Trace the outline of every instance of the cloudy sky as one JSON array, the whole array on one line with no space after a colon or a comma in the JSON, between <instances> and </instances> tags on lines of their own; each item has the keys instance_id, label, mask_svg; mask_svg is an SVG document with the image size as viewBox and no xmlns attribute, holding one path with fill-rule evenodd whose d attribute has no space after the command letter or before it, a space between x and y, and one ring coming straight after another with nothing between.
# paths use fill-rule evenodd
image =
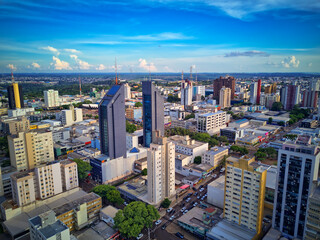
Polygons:
<instances>
[{"instance_id":1,"label":"cloudy sky","mask_svg":"<svg viewBox=\"0 0 320 240\"><path fill-rule=\"evenodd\" d=\"M87 1L83 0L33 0L0 0L0 73L13 71L18 72L112 72L116 56L119 72L172 72L189 71L190 66L194 66L194 71L203 72L320 72L320 0L189 0L185 1L175 0L122 0L118 1L106 0Z\"/></svg>"}]
</instances>

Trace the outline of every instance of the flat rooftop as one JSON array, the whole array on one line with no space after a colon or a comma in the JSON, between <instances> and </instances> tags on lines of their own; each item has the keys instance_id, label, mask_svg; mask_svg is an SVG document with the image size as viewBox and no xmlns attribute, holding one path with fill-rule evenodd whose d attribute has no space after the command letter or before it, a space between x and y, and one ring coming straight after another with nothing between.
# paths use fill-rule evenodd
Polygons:
<instances>
[{"instance_id":1,"label":"flat rooftop","mask_svg":"<svg viewBox=\"0 0 320 240\"><path fill-rule=\"evenodd\" d=\"M39 230L44 236L48 239L53 236L54 236L58 233L60 233L65 230L69 228L59 220L56 221L56 222L45 227Z\"/></svg>"},{"instance_id":2,"label":"flat rooftop","mask_svg":"<svg viewBox=\"0 0 320 240\"><path fill-rule=\"evenodd\" d=\"M168 137L168 141L176 142L175 143L175 144L186 147L187 148L191 148L193 149L201 146L205 144L209 144L207 143L206 143L190 139L185 139L186 136L174 135L175 136ZM182 143L186 141L194 141L194 143L192 144L183 144L185 143Z\"/></svg>"},{"instance_id":3,"label":"flat rooftop","mask_svg":"<svg viewBox=\"0 0 320 240\"><path fill-rule=\"evenodd\" d=\"M215 239L224 240L247 240L251 239L256 235L256 231L252 231L243 226L230 222L226 220L222 220L214 227L208 232L207 231L207 236L208 236Z\"/></svg>"},{"instance_id":4,"label":"flat rooftop","mask_svg":"<svg viewBox=\"0 0 320 240\"><path fill-rule=\"evenodd\" d=\"M137 179L133 179L119 186L118 185L118 189L120 189L125 192L126 192L138 198L139 197L147 194L147 186L144 179L139 178Z\"/></svg>"},{"instance_id":5,"label":"flat rooftop","mask_svg":"<svg viewBox=\"0 0 320 240\"><path fill-rule=\"evenodd\" d=\"M206 154L215 155L220 153L226 150L228 150L228 147L212 147L208 152L207 150Z\"/></svg>"},{"instance_id":6,"label":"flat rooftop","mask_svg":"<svg viewBox=\"0 0 320 240\"><path fill-rule=\"evenodd\" d=\"M213 181L209 184L207 185L210 187L216 188L224 191L225 187L225 176L220 176L220 177Z\"/></svg>"},{"instance_id":7,"label":"flat rooftop","mask_svg":"<svg viewBox=\"0 0 320 240\"><path fill-rule=\"evenodd\" d=\"M200 229L209 229L210 227L211 226L204 223L203 222L203 217L205 212L206 214L206 211L198 207L195 207L193 208L185 214L178 218L178 221L194 227Z\"/></svg>"}]
</instances>

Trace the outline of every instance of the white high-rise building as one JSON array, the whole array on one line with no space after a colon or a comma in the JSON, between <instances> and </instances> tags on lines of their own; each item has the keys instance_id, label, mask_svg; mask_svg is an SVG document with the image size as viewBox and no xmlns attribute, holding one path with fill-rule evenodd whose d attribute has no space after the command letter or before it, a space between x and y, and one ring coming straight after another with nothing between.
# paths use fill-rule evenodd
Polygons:
<instances>
[{"instance_id":1,"label":"white high-rise building","mask_svg":"<svg viewBox=\"0 0 320 240\"><path fill-rule=\"evenodd\" d=\"M312 79L310 82L310 91L319 91L320 89L320 79Z\"/></svg>"},{"instance_id":2,"label":"white high-rise building","mask_svg":"<svg viewBox=\"0 0 320 240\"><path fill-rule=\"evenodd\" d=\"M231 107L231 89L229 88L227 88L223 86L220 91L219 100L219 104L221 108Z\"/></svg>"},{"instance_id":3,"label":"white high-rise building","mask_svg":"<svg viewBox=\"0 0 320 240\"><path fill-rule=\"evenodd\" d=\"M181 84L181 105L187 106L192 104L192 82L190 81L182 81Z\"/></svg>"},{"instance_id":4,"label":"white high-rise building","mask_svg":"<svg viewBox=\"0 0 320 240\"><path fill-rule=\"evenodd\" d=\"M255 105L257 101L257 96L258 84L259 83L255 82L251 84L250 87L250 102L254 105Z\"/></svg>"},{"instance_id":5,"label":"white high-rise building","mask_svg":"<svg viewBox=\"0 0 320 240\"><path fill-rule=\"evenodd\" d=\"M159 131L154 131L152 135L153 140L148 151L147 155L148 177L148 199L150 203L157 204L166 198L172 197L175 193L175 147L174 143L167 141L167 138L159 136Z\"/></svg>"},{"instance_id":6,"label":"white high-rise building","mask_svg":"<svg viewBox=\"0 0 320 240\"><path fill-rule=\"evenodd\" d=\"M60 102L59 95L58 91L51 89L50 90L44 91L44 96L45 106L49 108L51 107L55 107L60 106Z\"/></svg>"},{"instance_id":7,"label":"white high-rise building","mask_svg":"<svg viewBox=\"0 0 320 240\"><path fill-rule=\"evenodd\" d=\"M76 162L74 162L70 160L62 160L64 161L60 161L61 173L62 183L64 192L65 191L67 191L71 189L79 186L78 179L78 175L77 166Z\"/></svg>"},{"instance_id":8,"label":"white high-rise building","mask_svg":"<svg viewBox=\"0 0 320 240\"><path fill-rule=\"evenodd\" d=\"M127 82L126 84L124 84L125 98L126 99L131 99L131 88Z\"/></svg>"},{"instance_id":9,"label":"white high-rise building","mask_svg":"<svg viewBox=\"0 0 320 240\"><path fill-rule=\"evenodd\" d=\"M194 97L199 94L202 96L205 96L205 86L199 85L197 86L193 86L193 97Z\"/></svg>"},{"instance_id":10,"label":"white high-rise building","mask_svg":"<svg viewBox=\"0 0 320 240\"><path fill-rule=\"evenodd\" d=\"M202 114L199 115L197 121L197 126L198 132L208 133L211 134L220 133L220 129L225 128L226 126L227 119L227 115L226 112L222 111L215 111L217 112L213 112Z\"/></svg>"},{"instance_id":11,"label":"white high-rise building","mask_svg":"<svg viewBox=\"0 0 320 240\"><path fill-rule=\"evenodd\" d=\"M62 110L61 113L61 119L62 125L67 126L68 126L72 125L74 121L73 120L73 111L71 110Z\"/></svg>"}]
</instances>

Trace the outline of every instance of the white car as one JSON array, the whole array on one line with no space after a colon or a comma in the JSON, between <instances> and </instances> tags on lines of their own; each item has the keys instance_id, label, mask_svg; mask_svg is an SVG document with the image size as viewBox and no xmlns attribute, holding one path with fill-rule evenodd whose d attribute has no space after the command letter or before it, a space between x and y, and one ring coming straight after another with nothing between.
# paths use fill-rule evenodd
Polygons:
<instances>
[{"instance_id":1,"label":"white car","mask_svg":"<svg viewBox=\"0 0 320 240\"><path fill-rule=\"evenodd\" d=\"M167 209L168 214L169 213L173 210L172 206L171 208Z\"/></svg>"},{"instance_id":2,"label":"white car","mask_svg":"<svg viewBox=\"0 0 320 240\"><path fill-rule=\"evenodd\" d=\"M220 170L220 174L221 173L225 172L225 168L223 168Z\"/></svg>"},{"instance_id":3,"label":"white car","mask_svg":"<svg viewBox=\"0 0 320 240\"><path fill-rule=\"evenodd\" d=\"M186 210L182 213L185 214L189 211L187 210Z\"/></svg>"},{"instance_id":4,"label":"white car","mask_svg":"<svg viewBox=\"0 0 320 240\"><path fill-rule=\"evenodd\" d=\"M136 239L138 240L142 238L143 236L143 234L141 232Z\"/></svg>"},{"instance_id":5,"label":"white car","mask_svg":"<svg viewBox=\"0 0 320 240\"><path fill-rule=\"evenodd\" d=\"M215 174L214 173L213 178L217 178L217 175Z\"/></svg>"},{"instance_id":6,"label":"white car","mask_svg":"<svg viewBox=\"0 0 320 240\"><path fill-rule=\"evenodd\" d=\"M195 207L199 204L196 202L192 205Z\"/></svg>"},{"instance_id":7,"label":"white car","mask_svg":"<svg viewBox=\"0 0 320 240\"><path fill-rule=\"evenodd\" d=\"M181 210L181 212L184 212L186 209L186 207L183 207Z\"/></svg>"},{"instance_id":8,"label":"white car","mask_svg":"<svg viewBox=\"0 0 320 240\"><path fill-rule=\"evenodd\" d=\"M157 220L155 223L155 225L157 225L161 224L162 220Z\"/></svg>"},{"instance_id":9,"label":"white car","mask_svg":"<svg viewBox=\"0 0 320 240\"><path fill-rule=\"evenodd\" d=\"M172 221L175 217L176 216L172 215L169 220Z\"/></svg>"}]
</instances>

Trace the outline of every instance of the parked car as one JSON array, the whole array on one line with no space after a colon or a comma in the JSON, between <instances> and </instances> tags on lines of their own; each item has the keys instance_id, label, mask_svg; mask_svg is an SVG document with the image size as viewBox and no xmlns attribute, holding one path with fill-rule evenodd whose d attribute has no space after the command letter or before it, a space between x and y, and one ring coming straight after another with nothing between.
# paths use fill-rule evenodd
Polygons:
<instances>
[{"instance_id":1,"label":"parked car","mask_svg":"<svg viewBox=\"0 0 320 240\"><path fill-rule=\"evenodd\" d=\"M215 174L214 173L213 178L217 178L217 174Z\"/></svg>"},{"instance_id":2,"label":"parked car","mask_svg":"<svg viewBox=\"0 0 320 240\"><path fill-rule=\"evenodd\" d=\"M191 195L192 197L192 193L188 193L187 195L188 199Z\"/></svg>"},{"instance_id":3,"label":"parked car","mask_svg":"<svg viewBox=\"0 0 320 240\"><path fill-rule=\"evenodd\" d=\"M225 172L225 168L223 168L220 170L220 174L221 173Z\"/></svg>"},{"instance_id":4,"label":"parked car","mask_svg":"<svg viewBox=\"0 0 320 240\"><path fill-rule=\"evenodd\" d=\"M196 202L192 205L195 207L199 204Z\"/></svg>"},{"instance_id":5,"label":"parked car","mask_svg":"<svg viewBox=\"0 0 320 240\"><path fill-rule=\"evenodd\" d=\"M167 226L165 223L161 228L163 229L161 230L165 230Z\"/></svg>"},{"instance_id":6,"label":"parked car","mask_svg":"<svg viewBox=\"0 0 320 240\"><path fill-rule=\"evenodd\" d=\"M197 199L200 199L201 196L199 195L198 194Z\"/></svg>"},{"instance_id":7,"label":"parked car","mask_svg":"<svg viewBox=\"0 0 320 240\"><path fill-rule=\"evenodd\" d=\"M197 196L198 192L196 192L195 191L194 196Z\"/></svg>"},{"instance_id":8,"label":"parked car","mask_svg":"<svg viewBox=\"0 0 320 240\"><path fill-rule=\"evenodd\" d=\"M157 220L155 223L155 225L157 225L161 224L162 220Z\"/></svg>"},{"instance_id":9,"label":"parked car","mask_svg":"<svg viewBox=\"0 0 320 240\"><path fill-rule=\"evenodd\" d=\"M180 238L183 239L184 239L184 235L179 232L178 231L175 235Z\"/></svg>"},{"instance_id":10,"label":"parked car","mask_svg":"<svg viewBox=\"0 0 320 240\"><path fill-rule=\"evenodd\" d=\"M194 187L191 188L195 191L196 191L198 190Z\"/></svg>"},{"instance_id":11,"label":"parked car","mask_svg":"<svg viewBox=\"0 0 320 240\"><path fill-rule=\"evenodd\" d=\"M175 217L175 215L172 215L169 220L172 221Z\"/></svg>"},{"instance_id":12,"label":"parked car","mask_svg":"<svg viewBox=\"0 0 320 240\"><path fill-rule=\"evenodd\" d=\"M129 204L126 202L124 202L124 205L127 206Z\"/></svg>"},{"instance_id":13,"label":"parked car","mask_svg":"<svg viewBox=\"0 0 320 240\"><path fill-rule=\"evenodd\" d=\"M171 207L167 209L168 214L169 213L174 209Z\"/></svg>"},{"instance_id":14,"label":"parked car","mask_svg":"<svg viewBox=\"0 0 320 240\"><path fill-rule=\"evenodd\" d=\"M186 208L187 207L183 207L181 210L181 212L184 212Z\"/></svg>"},{"instance_id":15,"label":"parked car","mask_svg":"<svg viewBox=\"0 0 320 240\"><path fill-rule=\"evenodd\" d=\"M266 218L263 218L263 222L268 223L272 222L269 220L271 219Z\"/></svg>"},{"instance_id":16,"label":"parked car","mask_svg":"<svg viewBox=\"0 0 320 240\"><path fill-rule=\"evenodd\" d=\"M142 238L143 236L143 234L141 232L136 239L138 240Z\"/></svg>"},{"instance_id":17,"label":"parked car","mask_svg":"<svg viewBox=\"0 0 320 240\"><path fill-rule=\"evenodd\" d=\"M185 214L189 211L187 210L186 210L182 213Z\"/></svg>"},{"instance_id":18,"label":"parked car","mask_svg":"<svg viewBox=\"0 0 320 240\"><path fill-rule=\"evenodd\" d=\"M187 204L191 199L190 197L186 200Z\"/></svg>"}]
</instances>

